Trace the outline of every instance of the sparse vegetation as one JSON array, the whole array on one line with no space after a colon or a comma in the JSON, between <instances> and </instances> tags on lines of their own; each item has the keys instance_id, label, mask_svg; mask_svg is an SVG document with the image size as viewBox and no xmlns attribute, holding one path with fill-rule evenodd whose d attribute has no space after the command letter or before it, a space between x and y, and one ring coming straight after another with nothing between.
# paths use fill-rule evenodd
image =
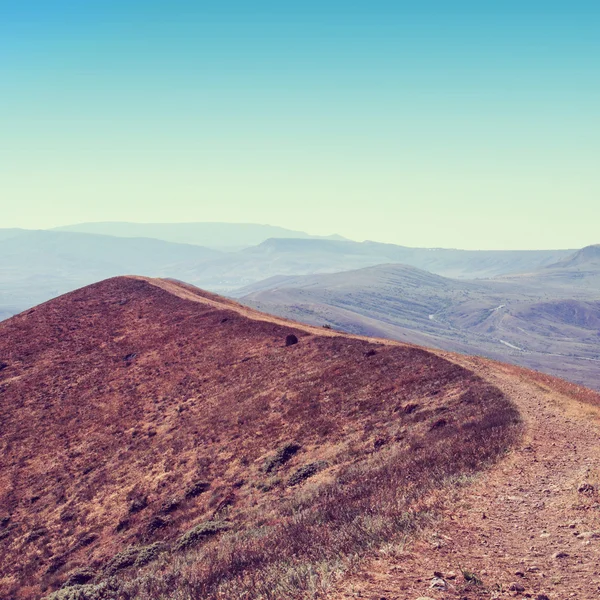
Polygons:
<instances>
[{"instance_id":1,"label":"sparse vegetation","mask_svg":"<svg viewBox=\"0 0 600 600\"><path fill-rule=\"evenodd\" d=\"M96 574L93 570L88 568L89 569L81 569L74 572L70 574L68 578L63 587L70 587L72 586L86 584L93 580Z\"/></svg>"},{"instance_id":2,"label":"sparse vegetation","mask_svg":"<svg viewBox=\"0 0 600 600\"><path fill-rule=\"evenodd\" d=\"M134 565L140 553L140 548L136 547L129 547L115 555L107 564L105 568L105 572L110 575L112 575L119 571Z\"/></svg>"},{"instance_id":3,"label":"sparse vegetation","mask_svg":"<svg viewBox=\"0 0 600 600\"><path fill-rule=\"evenodd\" d=\"M197 525L181 536L177 542L176 547L177 550L182 550L187 549L221 532L227 531L231 528L231 524L224 521L206 521Z\"/></svg>"},{"instance_id":4,"label":"sparse vegetation","mask_svg":"<svg viewBox=\"0 0 600 600\"><path fill-rule=\"evenodd\" d=\"M280 447L274 455L266 459L263 467L264 473L271 473L276 470L287 462L300 450L301 446L292 442L290 442Z\"/></svg>"},{"instance_id":5,"label":"sparse vegetation","mask_svg":"<svg viewBox=\"0 0 600 600\"><path fill-rule=\"evenodd\" d=\"M27 590L30 600L59 587L83 564L98 572L93 581L64 588L74 598L100 598L106 589L110 600L156 599L178 597L226 600L318 597L366 552L403 540L431 520L448 496L447 490L503 453L517 435L515 410L500 392L457 365L413 347L374 345L364 340L307 333L291 351L282 346L290 326L247 318L231 309L194 303L138 280L113 280L53 301L22 321L13 319L0 339L0 351L17 371L0 396L3 439L20 440L3 456L5 472L19 484L0 500L0 515L10 515L16 534L2 541L5 559L0 568L0 597L18 598L19 590ZM47 537L25 545L26 526L47 528ZM27 456L53 456L45 470L33 469ZM67 322L71 328L65 347L56 345L56 331ZM120 359L133 347L141 358L125 369ZM28 356L27 378L15 357ZM431 424L443 415L447 425L430 431ZM377 356L364 358L376 346ZM62 368L54 368L58 353ZM413 403L415 411L402 410ZM126 295L127 305L117 304Z\"/></svg>"},{"instance_id":6,"label":"sparse vegetation","mask_svg":"<svg viewBox=\"0 0 600 600\"><path fill-rule=\"evenodd\" d=\"M467 584L472 585L479 586L483 585L483 581L473 572L466 569L460 568L464 579Z\"/></svg>"},{"instance_id":7,"label":"sparse vegetation","mask_svg":"<svg viewBox=\"0 0 600 600\"><path fill-rule=\"evenodd\" d=\"M294 486L299 484L318 473L320 471L327 467L327 463L324 461L317 461L302 466L293 473L288 480L287 483L288 486Z\"/></svg>"},{"instance_id":8,"label":"sparse vegetation","mask_svg":"<svg viewBox=\"0 0 600 600\"><path fill-rule=\"evenodd\" d=\"M206 482L202 481L198 481L191 484L188 488L185 493L185 498L188 499L194 498L205 492L210 488L210 484Z\"/></svg>"},{"instance_id":9,"label":"sparse vegetation","mask_svg":"<svg viewBox=\"0 0 600 600\"><path fill-rule=\"evenodd\" d=\"M121 587L119 583L115 580L111 580L94 585L92 584L75 585L63 588L47 596L47 600L113 600L118 597L119 591Z\"/></svg>"}]
</instances>

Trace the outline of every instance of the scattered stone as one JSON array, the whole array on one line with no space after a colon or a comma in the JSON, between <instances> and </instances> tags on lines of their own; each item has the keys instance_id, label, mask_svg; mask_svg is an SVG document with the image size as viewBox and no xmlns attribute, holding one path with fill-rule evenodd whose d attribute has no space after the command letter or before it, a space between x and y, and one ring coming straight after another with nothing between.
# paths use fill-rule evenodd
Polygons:
<instances>
[{"instance_id":1,"label":"scattered stone","mask_svg":"<svg viewBox=\"0 0 600 600\"><path fill-rule=\"evenodd\" d=\"M550 598L545 594L538 594L535 598L535 600L550 600Z\"/></svg>"},{"instance_id":2,"label":"scattered stone","mask_svg":"<svg viewBox=\"0 0 600 600\"><path fill-rule=\"evenodd\" d=\"M289 346L294 345L298 343L298 339L296 335L292 334L288 334L286 338L285 343L286 347Z\"/></svg>"},{"instance_id":3,"label":"scattered stone","mask_svg":"<svg viewBox=\"0 0 600 600\"><path fill-rule=\"evenodd\" d=\"M521 584L516 582L512 582L509 587L509 591L513 591L518 592L520 593L525 591L525 587Z\"/></svg>"},{"instance_id":4,"label":"scattered stone","mask_svg":"<svg viewBox=\"0 0 600 600\"><path fill-rule=\"evenodd\" d=\"M570 555L566 552L562 551L557 551L559 552L555 552L552 556L552 558L557 559L562 559L570 557L568 556Z\"/></svg>"},{"instance_id":5,"label":"scattered stone","mask_svg":"<svg viewBox=\"0 0 600 600\"><path fill-rule=\"evenodd\" d=\"M578 488L578 492L584 494L593 494L595 491L595 486L589 483L582 483Z\"/></svg>"},{"instance_id":6,"label":"scattered stone","mask_svg":"<svg viewBox=\"0 0 600 600\"><path fill-rule=\"evenodd\" d=\"M446 573L446 579L448 580L452 580L456 579L457 575L454 571L448 571L450 572Z\"/></svg>"},{"instance_id":7,"label":"scattered stone","mask_svg":"<svg viewBox=\"0 0 600 600\"><path fill-rule=\"evenodd\" d=\"M443 578L439 577L435 577L431 580L430 587L433 589L442 590L446 590L447 586L447 584Z\"/></svg>"},{"instance_id":8,"label":"scattered stone","mask_svg":"<svg viewBox=\"0 0 600 600\"><path fill-rule=\"evenodd\" d=\"M521 577L525 577L525 574L521 571L516 571L515 574L515 576Z\"/></svg>"}]
</instances>

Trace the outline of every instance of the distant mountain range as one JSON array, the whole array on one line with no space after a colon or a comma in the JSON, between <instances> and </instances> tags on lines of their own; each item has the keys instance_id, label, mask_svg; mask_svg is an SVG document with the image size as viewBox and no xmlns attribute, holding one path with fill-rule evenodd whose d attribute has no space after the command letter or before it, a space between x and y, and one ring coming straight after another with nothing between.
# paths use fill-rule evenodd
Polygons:
<instances>
[{"instance_id":1,"label":"distant mountain range","mask_svg":"<svg viewBox=\"0 0 600 600\"><path fill-rule=\"evenodd\" d=\"M560 250L532 251L475 251L415 248L371 242L311 238L308 234L270 227L232 224L144 225L117 223L96 225L117 234L148 232L195 241L190 244L151 238L56 230L0 229L0 320L61 294L112 276L133 274L181 280L209 290L241 298L253 306L310 323L329 324L337 328L470 353L479 353L543 370L599 388L600 337L597 325L600 297L600 246L591 246L578 251ZM274 232L305 236L262 239ZM232 245L243 246L252 240L257 244L231 252ZM219 240L229 251L215 249Z\"/></svg>"},{"instance_id":2,"label":"distant mountain range","mask_svg":"<svg viewBox=\"0 0 600 600\"><path fill-rule=\"evenodd\" d=\"M440 348L487 356L549 372L600 390L600 265L598 261L600 247L594 246L577 252L555 264L526 275L471 281L444 278L425 271L401 265L383 265L341 273L270 279L246 288L242 301L261 310L313 324L329 325L343 330L361 334L387 337Z\"/></svg>"},{"instance_id":3,"label":"distant mountain range","mask_svg":"<svg viewBox=\"0 0 600 600\"><path fill-rule=\"evenodd\" d=\"M314 236L302 231L292 230L276 226L257 224L235 223L142 223L120 222L93 222L57 227L54 231L63 231L107 235L119 237L147 237L175 243L194 244L221 250L234 251L259 244L269 238L287 238L344 240L342 236L337 235L325 236Z\"/></svg>"},{"instance_id":4,"label":"distant mountain range","mask_svg":"<svg viewBox=\"0 0 600 600\"><path fill-rule=\"evenodd\" d=\"M108 277L130 273L174 275L187 267L220 256L218 251L194 245L175 244L149 238L120 238L107 236L39 230L0 230L0 315L6 317L61 294Z\"/></svg>"},{"instance_id":5,"label":"distant mountain range","mask_svg":"<svg viewBox=\"0 0 600 600\"><path fill-rule=\"evenodd\" d=\"M216 292L237 295L236 290L272 277L344 271L393 262L415 266L441 275L472 278L534 270L569 256L570 251L525 251L521 252L475 251L411 248L373 242L360 243L336 239L313 239L306 233L259 225L197 223L193 224L155 225L119 223L98 223L49 230L0 229L0 314L4 317L66 292L108 277L135 273L144 275L176 278ZM147 237L120 237L126 233L135 234L147 233L194 242L180 243ZM256 245L236 251L216 251L214 247L244 246L254 240ZM77 228L86 228L112 232L117 235L68 231ZM300 238L266 238L275 233L304 236Z\"/></svg>"}]
</instances>

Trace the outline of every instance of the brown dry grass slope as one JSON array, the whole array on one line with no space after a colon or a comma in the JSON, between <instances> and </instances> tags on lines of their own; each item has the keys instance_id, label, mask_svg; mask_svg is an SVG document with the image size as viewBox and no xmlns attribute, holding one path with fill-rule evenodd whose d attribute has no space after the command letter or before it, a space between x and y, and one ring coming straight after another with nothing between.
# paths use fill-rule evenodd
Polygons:
<instances>
[{"instance_id":1,"label":"brown dry grass slope","mask_svg":"<svg viewBox=\"0 0 600 600\"><path fill-rule=\"evenodd\" d=\"M126 277L106 280L49 302L0 324L0 598L35 598L54 593L53 598L307 598L324 596L361 563L357 558L414 534L434 520L451 490L505 454L520 436L518 412L504 392L467 368L420 348L346 336L273 318L188 286L169 281Z\"/></svg>"}]
</instances>

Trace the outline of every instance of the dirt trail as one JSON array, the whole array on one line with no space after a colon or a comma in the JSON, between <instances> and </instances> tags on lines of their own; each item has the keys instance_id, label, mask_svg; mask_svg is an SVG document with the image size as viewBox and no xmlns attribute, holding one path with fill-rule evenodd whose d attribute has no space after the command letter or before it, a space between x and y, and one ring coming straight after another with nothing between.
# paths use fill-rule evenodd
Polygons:
<instances>
[{"instance_id":1,"label":"dirt trail","mask_svg":"<svg viewBox=\"0 0 600 600\"><path fill-rule=\"evenodd\" d=\"M600 479L600 411L514 373L511 367L489 362L482 359L438 353L471 369L503 390L519 406L525 425L523 442L504 460L461 493L457 502L452 502L440 523L421 538L395 555L376 558L342 586L331 598L366 598L379 600L452 599L528 597L541 600L564 600L568 599L593 600L600 598L600 499L597 486ZM484 585L466 585L461 568L476 574ZM590 490L582 484L596 484L596 491ZM442 575L434 580L434 572Z\"/></svg>"}]
</instances>

